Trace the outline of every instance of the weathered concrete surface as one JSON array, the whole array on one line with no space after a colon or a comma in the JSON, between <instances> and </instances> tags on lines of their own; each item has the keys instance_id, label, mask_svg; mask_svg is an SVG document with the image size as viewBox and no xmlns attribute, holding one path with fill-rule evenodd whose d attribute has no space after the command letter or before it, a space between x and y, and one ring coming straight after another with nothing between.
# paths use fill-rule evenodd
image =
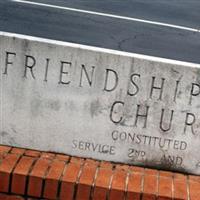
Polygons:
<instances>
[{"instance_id":1,"label":"weathered concrete surface","mask_svg":"<svg viewBox=\"0 0 200 200\"><path fill-rule=\"evenodd\" d=\"M0 129L1 143L21 147L60 152L81 156L153 167L188 172L200 175L200 65L114 51L55 41L10 34L0 33L0 57L1 111L1 125Z\"/></svg>"}]
</instances>

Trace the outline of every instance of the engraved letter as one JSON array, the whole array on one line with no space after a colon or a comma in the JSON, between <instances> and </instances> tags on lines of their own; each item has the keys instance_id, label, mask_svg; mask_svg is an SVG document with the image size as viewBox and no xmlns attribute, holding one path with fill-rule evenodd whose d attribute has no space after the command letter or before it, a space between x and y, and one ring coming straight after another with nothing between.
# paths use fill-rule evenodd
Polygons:
<instances>
[{"instance_id":1,"label":"engraved letter","mask_svg":"<svg viewBox=\"0 0 200 200\"><path fill-rule=\"evenodd\" d=\"M141 106L139 105L137 105L137 109L135 121L135 126L137 127L138 118L140 117L144 118L145 121L144 124L143 128L146 128L147 124L147 120L149 108L149 106L146 106L146 113L142 114L139 113L140 109Z\"/></svg>"},{"instance_id":2,"label":"engraved letter","mask_svg":"<svg viewBox=\"0 0 200 200\"><path fill-rule=\"evenodd\" d=\"M155 78L157 77L152 77L152 82L151 87L150 98L152 98L153 93L154 89L159 90L160 90L160 94L158 100L162 100L162 97L164 85L165 79L163 78L161 79L162 81L160 88L159 86L155 86Z\"/></svg>"},{"instance_id":3,"label":"engraved letter","mask_svg":"<svg viewBox=\"0 0 200 200\"><path fill-rule=\"evenodd\" d=\"M118 75L114 70L110 69L106 69L106 74L105 83L104 90L108 92L110 92L116 89L116 88L118 84ZM114 77L113 76L114 82L113 84L113 81L108 78L112 75L111 74L112 73ZM108 84L111 85L113 85L108 88ZM108 75L110 74L110 76Z\"/></svg>"},{"instance_id":4,"label":"engraved letter","mask_svg":"<svg viewBox=\"0 0 200 200\"><path fill-rule=\"evenodd\" d=\"M133 74L130 76L131 82L134 87L135 88L133 92L131 93L129 89L127 93L127 94L131 96L132 96L136 95L139 91L139 87L138 86L134 81L134 77L140 77L140 74Z\"/></svg>"},{"instance_id":5,"label":"engraved letter","mask_svg":"<svg viewBox=\"0 0 200 200\"><path fill-rule=\"evenodd\" d=\"M64 73L66 75L68 75L69 72L68 71L64 71L64 66L67 65L65 66L70 68L72 64L71 62L67 62L61 61L60 74L59 82L57 83L62 84L69 84L71 81L62 80L64 79L63 77Z\"/></svg>"},{"instance_id":6,"label":"engraved letter","mask_svg":"<svg viewBox=\"0 0 200 200\"><path fill-rule=\"evenodd\" d=\"M81 74L79 87L82 87L82 82L83 70L84 72L84 73L90 86L92 86L92 82L95 68L96 67L92 66L92 69L90 77L89 76L86 69L84 65L82 64Z\"/></svg>"},{"instance_id":7,"label":"engraved letter","mask_svg":"<svg viewBox=\"0 0 200 200\"><path fill-rule=\"evenodd\" d=\"M190 95L190 101L189 103L191 106L192 102L192 98L193 96L197 96L200 95L200 84L192 83L192 87Z\"/></svg>"},{"instance_id":8,"label":"engraved letter","mask_svg":"<svg viewBox=\"0 0 200 200\"><path fill-rule=\"evenodd\" d=\"M48 58L47 57L46 62L45 75L44 81L47 82L48 71L49 63L50 59Z\"/></svg>"},{"instance_id":9,"label":"engraved letter","mask_svg":"<svg viewBox=\"0 0 200 200\"><path fill-rule=\"evenodd\" d=\"M35 58L32 56L26 55L25 58L25 64L24 77L27 78L26 73L27 75L27 68L29 68L31 73L32 78L35 79L35 77L33 71L33 67L35 66L36 62Z\"/></svg>"},{"instance_id":10,"label":"engraved letter","mask_svg":"<svg viewBox=\"0 0 200 200\"><path fill-rule=\"evenodd\" d=\"M171 111L171 115L169 124L168 128L166 127L165 129L163 126L163 122L164 114L165 110L163 109L162 108L161 118L160 125L160 129L164 132L166 132L170 130L171 128L173 118L174 110ZM165 126L167 123L164 122Z\"/></svg>"},{"instance_id":11,"label":"engraved letter","mask_svg":"<svg viewBox=\"0 0 200 200\"><path fill-rule=\"evenodd\" d=\"M195 123L196 119L195 115L192 113L187 113L186 116L185 125L184 129L184 133L186 133L187 127L187 126L191 126L191 130L194 135L195 135L195 130L194 132L193 124Z\"/></svg>"},{"instance_id":12,"label":"engraved letter","mask_svg":"<svg viewBox=\"0 0 200 200\"><path fill-rule=\"evenodd\" d=\"M6 74L7 76L8 65L14 64L13 63L13 62L9 60L9 55L11 55L15 57L16 55L16 53L10 52L6 52L5 66L5 70L3 74Z\"/></svg>"},{"instance_id":13,"label":"engraved letter","mask_svg":"<svg viewBox=\"0 0 200 200\"><path fill-rule=\"evenodd\" d=\"M120 114L116 111L119 110L119 107L124 106L124 102L119 101L115 101L117 102L114 102L111 108L110 115L110 119L113 123L117 123L116 124L121 122L123 118L122 115L123 117L122 113L120 117L119 115ZM114 119L114 115L118 116Z\"/></svg>"},{"instance_id":14,"label":"engraved letter","mask_svg":"<svg viewBox=\"0 0 200 200\"><path fill-rule=\"evenodd\" d=\"M178 87L180 82L178 79L176 82L176 86L174 96L174 102L176 102L177 95L178 91Z\"/></svg>"}]
</instances>

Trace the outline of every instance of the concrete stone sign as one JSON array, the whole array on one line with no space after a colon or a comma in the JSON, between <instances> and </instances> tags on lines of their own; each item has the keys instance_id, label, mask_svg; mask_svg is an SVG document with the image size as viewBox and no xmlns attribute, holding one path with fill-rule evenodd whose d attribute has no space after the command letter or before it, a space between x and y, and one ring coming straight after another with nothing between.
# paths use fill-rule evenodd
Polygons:
<instances>
[{"instance_id":1,"label":"concrete stone sign","mask_svg":"<svg viewBox=\"0 0 200 200\"><path fill-rule=\"evenodd\" d=\"M140 55L109 50L62 42L6 33L0 33L0 106L0 120L1 124L0 131L1 144L7 144L21 147L60 152L74 155L118 162L186 172L200 175L200 65Z\"/></svg>"}]
</instances>

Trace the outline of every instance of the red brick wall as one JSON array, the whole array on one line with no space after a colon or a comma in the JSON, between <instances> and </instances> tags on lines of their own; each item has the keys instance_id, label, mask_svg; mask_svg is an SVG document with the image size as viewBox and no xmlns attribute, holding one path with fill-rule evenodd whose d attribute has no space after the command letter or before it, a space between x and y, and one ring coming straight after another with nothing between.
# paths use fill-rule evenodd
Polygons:
<instances>
[{"instance_id":1,"label":"red brick wall","mask_svg":"<svg viewBox=\"0 0 200 200\"><path fill-rule=\"evenodd\" d=\"M15 200L35 198L37 199L86 200L92 199L97 200L200 200L200 176L193 176L175 173L125 165L115 164L108 162L85 159L58 154L42 152L17 148L6 146L0 146L0 200Z\"/></svg>"}]
</instances>

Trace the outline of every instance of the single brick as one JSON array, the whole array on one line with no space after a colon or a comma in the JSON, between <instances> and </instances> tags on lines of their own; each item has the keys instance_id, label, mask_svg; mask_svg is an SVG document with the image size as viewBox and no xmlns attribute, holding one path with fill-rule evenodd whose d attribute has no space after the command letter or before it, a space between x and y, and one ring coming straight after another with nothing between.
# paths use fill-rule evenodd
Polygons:
<instances>
[{"instance_id":1,"label":"single brick","mask_svg":"<svg viewBox=\"0 0 200 200\"><path fill-rule=\"evenodd\" d=\"M23 155L25 151L25 149L21 148L14 148L16 147L12 148L11 153L16 154Z\"/></svg>"},{"instance_id":2,"label":"single brick","mask_svg":"<svg viewBox=\"0 0 200 200\"><path fill-rule=\"evenodd\" d=\"M73 163L73 162L68 164L66 169L63 175L61 184L60 199L63 200L73 200L74 193L77 180L80 173L81 167L81 163L77 162L78 163Z\"/></svg>"},{"instance_id":3,"label":"single brick","mask_svg":"<svg viewBox=\"0 0 200 200\"><path fill-rule=\"evenodd\" d=\"M109 190L111 178L113 173L112 169L109 164L107 168L107 163L105 166L103 163L103 167L100 168L98 172L97 177L95 181L95 185L93 197L93 200L106 200L109 193Z\"/></svg>"},{"instance_id":4,"label":"single brick","mask_svg":"<svg viewBox=\"0 0 200 200\"><path fill-rule=\"evenodd\" d=\"M15 154L8 154L8 156L7 154L5 158L0 164L0 192L8 192L9 189L10 175L16 164L19 158L19 155Z\"/></svg>"},{"instance_id":5,"label":"single brick","mask_svg":"<svg viewBox=\"0 0 200 200\"><path fill-rule=\"evenodd\" d=\"M35 198L28 198L25 200L39 200L41 199ZM45 200L44 198L43 200Z\"/></svg>"},{"instance_id":6,"label":"single brick","mask_svg":"<svg viewBox=\"0 0 200 200\"><path fill-rule=\"evenodd\" d=\"M126 179L127 177L127 172L123 170L118 170L116 169L113 174L112 184L111 187L110 196L110 200L114 200L118 199L119 200L123 200L125 197Z\"/></svg>"},{"instance_id":7,"label":"single brick","mask_svg":"<svg viewBox=\"0 0 200 200\"><path fill-rule=\"evenodd\" d=\"M173 185L173 181L172 177L161 176L159 177L158 192L158 200L172 200L172 193Z\"/></svg>"},{"instance_id":8,"label":"single brick","mask_svg":"<svg viewBox=\"0 0 200 200\"><path fill-rule=\"evenodd\" d=\"M138 172L140 171L139 169L139 171L135 170L134 169L135 173L130 173L129 178L127 192L127 200L140 200L140 199L142 192L143 184L142 186L143 182L143 173Z\"/></svg>"},{"instance_id":9,"label":"single brick","mask_svg":"<svg viewBox=\"0 0 200 200\"><path fill-rule=\"evenodd\" d=\"M66 162L55 159L51 164L50 170L49 171L45 179L44 196L44 198L51 199L55 199L57 198L58 190L58 186L60 178L63 172L65 165L65 163Z\"/></svg>"},{"instance_id":10,"label":"single brick","mask_svg":"<svg viewBox=\"0 0 200 200\"><path fill-rule=\"evenodd\" d=\"M145 172L145 176L146 175L158 176L158 170L151 169L147 169L147 167L144 172Z\"/></svg>"},{"instance_id":11,"label":"single brick","mask_svg":"<svg viewBox=\"0 0 200 200\"><path fill-rule=\"evenodd\" d=\"M130 172L143 174L145 170L145 168L141 167L134 166L130 166L129 168Z\"/></svg>"},{"instance_id":12,"label":"single brick","mask_svg":"<svg viewBox=\"0 0 200 200\"><path fill-rule=\"evenodd\" d=\"M22 197L8 194L4 194L0 193L0 200L26 200Z\"/></svg>"},{"instance_id":13,"label":"single brick","mask_svg":"<svg viewBox=\"0 0 200 200\"><path fill-rule=\"evenodd\" d=\"M144 175L144 181L143 192L143 196L142 200L156 200L157 193L158 187L158 171L156 170L146 169Z\"/></svg>"},{"instance_id":14,"label":"single brick","mask_svg":"<svg viewBox=\"0 0 200 200\"><path fill-rule=\"evenodd\" d=\"M160 170L159 173L159 177L164 177L173 178L173 172L165 171Z\"/></svg>"},{"instance_id":15,"label":"single brick","mask_svg":"<svg viewBox=\"0 0 200 200\"><path fill-rule=\"evenodd\" d=\"M35 198L28 198L25 200L41 200L41 199ZM42 199L43 200L48 200L46 199Z\"/></svg>"},{"instance_id":16,"label":"single brick","mask_svg":"<svg viewBox=\"0 0 200 200\"><path fill-rule=\"evenodd\" d=\"M76 200L89 200L91 191L93 185L94 179L96 173L97 167L98 164L95 162L86 161L82 171L78 185L76 197Z\"/></svg>"},{"instance_id":17,"label":"single brick","mask_svg":"<svg viewBox=\"0 0 200 200\"><path fill-rule=\"evenodd\" d=\"M1 162L8 153L6 151L2 151L2 153L0 150L0 164Z\"/></svg>"},{"instance_id":18,"label":"single brick","mask_svg":"<svg viewBox=\"0 0 200 200\"><path fill-rule=\"evenodd\" d=\"M116 166L116 170L121 170L128 171L130 167L131 166L127 165L117 164Z\"/></svg>"},{"instance_id":19,"label":"single brick","mask_svg":"<svg viewBox=\"0 0 200 200\"><path fill-rule=\"evenodd\" d=\"M185 180L187 178L186 175L185 175L181 173L175 173L173 175L175 180L176 179L180 179Z\"/></svg>"},{"instance_id":20,"label":"single brick","mask_svg":"<svg viewBox=\"0 0 200 200\"><path fill-rule=\"evenodd\" d=\"M187 178L189 178L189 181L195 181L200 182L200 176L191 175Z\"/></svg>"},{"instance_id":21,"label":"single brick","mask_svg":"<svg viewBox=\"0 0 200 200\"><path fill-rule=\"evenodd\" d=\"M41 158L50 159L51 159L51 160L55 158L56 154L48 152L42 152L41 157Z\"/></svg>"},{"instance_id":22,"label":"single brick","mask_svg":"<svg viewBox=\"0 0 200 200\"><path fill-rule=\"evenodd\" d=\"M189 186L190 200L199 200L200 198L200 176L189 176Z\"/></svg>"},{"instance_id":23,"label":"single brick","mask_svg":"<svg viewBox=\"0 0 200 200\"><path fill-rule=\"evenodd\" d=\"M28 192L27 192L29 196L40 197L41 197L43 181L50 163L50 161L49 159L45 159L42 158L38 159L33 168L30 174L29 179L28 188Z\"/></svg>"},{"instance_id":24,"label":"single brick","mask_svg":"<svg viewBox=\"0 0 200 200\"><path fill-rule=\"evenodd\" d=\"M11 147L10 146L6 146L0 145L0 153L8 153L11 149Z\"/></svg>"},{"instance_id":25,"label":"single brick","mask_svg":"<svg viewBox=\"0 0 200 200\"><path fill-rule=\"evenodd\" d=\"M8 153L4 152L0 152L0 164L1 162Z\"/></svg>"},{"instance_id":26,"label":"single brick","mask_svg":"<svg viewBox=\"0 0 200 200\"><path fill-rule=\"evenodd\" d=\"M5 155L5 153L0 153L0 164L3 159Z\"/></svg>"},{"instance_id":27,"label":"single brick","mask_svg":"<svg viewBox=\"0 0 200 200\"><path fill-rule=\"evenodd\" d=\"M82 158L76 157L72 157L70 161L70 163L72 163L83 164L84 163L84 159Z\"/></svg>"},{"instance_id":28,"label":"single brick","mask_svg":"<svg viewBox=\"0 0 200 200\"><path fill-rule=\"evenodd\" d=\"M188 199L187 192L187 177L184 175L177 173L175 174L174 175L174 182L173 180L174 186L174 191L173 189L174 193L173 196L175 200L186 200Z\"/></svg>"},{"instance_id":29,"label":"single brick","mask_svg":"<svg viewBox=\"0 0 200 200\"><path fill-rule=\"evenodd\" d=\"M91 159L86 159L85 162L84 166L85 165L90 165L88 166L93 165L98 166L100 163L101 162Z\"/></svg>"},{"instance_id":30,"label":"single brick","mask_svg":"<svg viewBox=\"0 0 200 200\"><path fill-rule=\"evenodd\" d=\"M12 184L11 191L12 193L24 195L25 193L26 184L27 176L30 171L30 169L34 161L34 159L30 157L24 156L20 159L20 160L16 166L16 167L13 173Z\"/></svg>"},{"instance_id":31,"label":"single brick","mask_svg":"<svg viewBox=\"0 0 200 200\"><path fill-rule=\"evenodd\" d=\"M67 155L57 154L56 156L56 160L57 158L58 160L68 162L70 157Z\"/></svg>"},{"instance_id":32,"label":"single brick","mask_svg":"<svg viewBox=\"0 0 200 200\"><path fill-rule=\"evenodd\" d=\"M36 158L40 157L41 153L41 152L34 150L26 150L24 154L24 155L32 157L36 157Z\"/></svg>"},{"instance_id":33,"label":"single brick","mask_svg":"<svg viewBox=\"0 0 200 200\"><path fill-rule=\"evenodd\" d=\"M113 168L113 164L111 162L105 161L101 161L100 166L102 168L107 168L112 169Z\"/></svg>"}]
</instances>

